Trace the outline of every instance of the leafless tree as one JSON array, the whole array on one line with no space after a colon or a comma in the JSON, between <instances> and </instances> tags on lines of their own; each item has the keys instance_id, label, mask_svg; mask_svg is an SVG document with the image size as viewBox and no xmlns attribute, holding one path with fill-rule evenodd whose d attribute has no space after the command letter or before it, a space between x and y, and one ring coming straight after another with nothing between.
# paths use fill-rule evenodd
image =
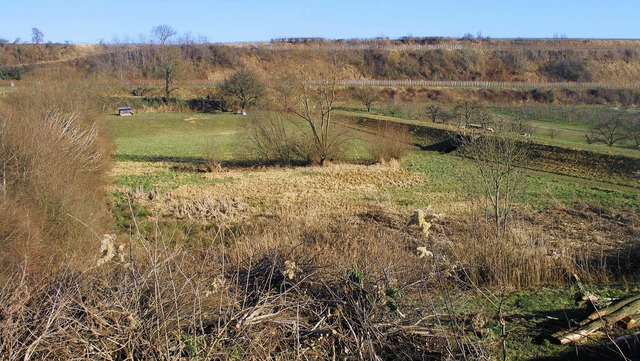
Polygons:
<instances>
[{"instance_id":1,"label":"leafless tree","mask_svg":"<svg viewBox=\"0 0 640 361\"><path fill-rule=\"evenodd\" d=\"M169 39L177 34L177 31L170 26L168 25L157 25L159 26L154 26L151 31L153 36L158 39L159 43L162 45L166 45Z\"/></svg>"},{"instance_id":2,"label":"leafless tree","mask_svg":"<svg viewBox=\"0 0 640 361\"><path fill-rule=\"evenodd\" d=\"M182 65L182 61L181 54L178 48L172 48L170 49L165 49L161 55L160 64L160 69L165 85L165 103L169 98L171 92L177 89L174 86L175 81L180 70Z\"/></svg>"},{"instance_id":3,"label":"leafless tree","mask_svg":"<svg viewBox=\"0 0 640 361\"><path fill-rule=\"evenodd\" d=\"M445 112L441 104L435 103L434 103L427 105L425 108L425 112L429 119L434 123L438 121L439 120L443 120L445 115Z\"/></svg>"},{"instance_id":4,"label":"leafless tree","mask_svg":"<svg viewBox=\"0 0 640 361\"><path fill-rule=\"evenodd\" d=\"M472 123L474 118L476 118L480 113L482 109L481 103L477 101L466 100L459 103L455 106L454 110L456 114L460 116L460 119L462 123L461 125Z\"/></svg>"},{"instance_id":5,"label":"leafless tree","mask_svg":"<svg viewBox=\"0 0 640 361\"><path fill-rule=\"evenodd\" d=\"M256 104L260 98L264 97L265 91L265 87L256 74L248 70L240 70L232 75L222 84L221 89L224 97L229 98L237 102L243 111L249 106Z\"/></svg>"},{"instance_id":6,"label":"leafless tree","mask_svg":"<svg viewBox=\"0 0 640 361\"><path fill-rule=\"evenodd\" d=\"M290 75L279 87L278 98L282 105L283 111L303 121L310 140L309 161L322 165L328 160L336 156L344 142L343 137L335 133L333 115L335 103L338 97L337 88L339 64L338 60L334 57L332 64L325 68L319 69L299 68L295 73Z\"/></svg>"},{"instance_id":7,"label":"leafless tree","mask_svg":"<svg viewBox=\"0 0 640 361\"><path fill-rule=\"evenodd\" d=\"M354 95L355 99L365 106L368 112L370 112L372 104L379 99L379 92L374 89L367 87L363 87L355 90Z\"/></svg>"},{"instance_id":8,"label":"leafless tree","mask_svg":"<svg viewBox=\"0 0 640 361\"><path fill-rule=\"evenodd\" d=\"M479 191L482 207L495 225L496 236L500 236L506 228L514 202L520 190L522 178L522 173L518 166L525 165L529 157L528 147L523 142L518 140L516 134L510 132L504 127L496 127L495 133L486 133L481 135L471 136L463 140L464 151L474 162L479 173L478 181Z\"/></svg>"},{"instance_id":9,"label":"leafless tree","mask_svg":"<svg viewBox=\"0 0 640 361\"><path fill-rule=\"evenodd\" d=\"M596 136L597 140L604 142L607 146L611 147L621 141L627 139L628 134L625 125L624 116L627 111L627 107L622 110L614 113L608 113L602 116L600 119L594 120L590 126L590 131Z\"/></svg>"},{"instance_id":10,"label":"leafless tree","mask_svg":"<svg viewBox=\"0 0 640 361\"><path fill-rule=\"evenodd\" d=\"M177 31L168 25L159 25L152 28L151 32L154 37L158 39L160 46L158 53L157 72L164 81L165 85L164 87L165 93L164 99L165 103L169 100L170 94L176 88L171 88L175 82L176 77L182 63L182 56L180 48L168 46L169 39L177 34Z\"/></svg>"},{"instance_id":11,"label":"leafless tree","mask_svg":"<svg viewBox=\"0 0 640 361\"><path fill-rule=\"evenodd\" d=\"M636 115L635 118L628 122L627 128L627 132L630 139L635 143L636 147L636 148L640 149L640 115Z\"/></svg>"},{"instance_id":12,"label":"leafless tree","mask_svg":"<svg viewBox=\"0 0 640 361\"><path fill-rule=\"evenodd\" d=\"M43 43L44 39L44 35L38 28L34 27L32 29L32 42L35 44L39 44Z\"/></svg>"}]
</instances>

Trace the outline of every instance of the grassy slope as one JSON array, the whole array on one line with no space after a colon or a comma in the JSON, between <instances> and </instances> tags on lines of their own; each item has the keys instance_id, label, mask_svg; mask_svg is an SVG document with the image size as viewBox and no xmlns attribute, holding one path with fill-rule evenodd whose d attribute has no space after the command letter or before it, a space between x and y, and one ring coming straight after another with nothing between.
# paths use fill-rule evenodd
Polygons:
<instances>
[{"instance_id":1,"label":"grassy slope","mask_svg":"<svg viewBox=\"0 0 640 361\"><path fill-rule=\"evenodd\" d=\"M601 142L590 144L586 142L585 135L588 131L587 125L578 121L568 121L556 118L537 118L531 117L524 117L531 129L531 139L538 143L542 144L575 149L592 151L605 154L629 156L640 158L640 150L636 149L631 141L617 142L612 148ZM423 126L446 131L459 131L459 127L452 123L445 124L432 122L419 115L402 113L398 112L393 116L387 115L385 109L375 109L370 113L365 112L361 109L350 104L344 104L337 113L347 116L357 116L412 125ZM520 117L508 110L497 107L490 107L489 110L493 116L503 120L511 121ZM419 110L421 105L413 105ZM553 137L549 132L553 129Z\"/></svg>"},{"instance_id":2,"label":"grassy slope","mask_svg":"<svg viewBox=\"0 0 640 361\"><path fill-rule=\"evenodd\" d=\"M570 164L555 164L561 169L539 170L529 170L523 184L523 202L539 210L558 203L568 205L578 202L591 202L600 206L631 209L640 209L640 193L637 182L633 183L629 180L622 182L623 186L617 185L618 181L605 177L589 177L582 175L578 179L570 170ZM455 194L457 199L469 185L462 181L475 171L470 162L454 155L443 155L427 152L419 152L420 156L411 157L406 163L410 169L424 173L429 179L422 190L414 189L400 199L400 203L415 204L412 192L423 192L426 198L436 200L437 196L449 201L448 195ZM596 153L636 157L640 156L640 152L635 150L615 147L611 148L598 144L580 147L575 147L576 143L572 142L568 144L558 139L542 139L535 137L536 142L569 149L584 148ZM454 126L446 124L436 124L419 120L400 119L381 115L341 110L337 114L361 117L432 128L439 132L451 132L459 130ZM574 123L569 126L580 127Z\"/></svg>"},{"instance_id":3,"label":"grassy slope","mask_svg":"<svg viewBox=\"0 0 640 361\"><path fill-rule=\"evenodd\" d=\"M577 120L568 120L562 119L562 115L558 114L554 116L548 114L545 116L537 116L530 114L521 115L515 114L512 111L498 107L491 107L489 110L495 115L504 119L511 120L520 118L526 120L531 128L531 135L534 140L543 144L587 150L608 154L640 157L640 152L631 140L627 140L616 143L613 147L609 147L605 144L599 142L591 144L587 143L585 136L589 131L588 125L585 121ZM556 112L562 111L562 107L557 107ZM609 112L616 112L616 110L609 109ZM587 107L584 109L596 109Z\"/></svg>"},{"instance_id":4,"label":"grassy slope","mask_svg":"<svg viewBox=\"0 0 640 361\"><path fill-rule=\"evenodd\" d=\"M531 171L527 171L521 185L523 191L519 200L535 210L542 210L560 204L569 206L579 202L586 202L601 206L625 209L640 209L640 191L635 189L558 175ZM409 170L425 174L426 180L424 184L414 188L395 191L396 201L409 207L418 207L426 199L428 203L444 207L464 200L466 195L465 189L468 189L470 178L475 175L475 169L471 161L452 155L442 155L431 152L416 152L406 160L405 165Z\"/></svg>"}]
</instances>

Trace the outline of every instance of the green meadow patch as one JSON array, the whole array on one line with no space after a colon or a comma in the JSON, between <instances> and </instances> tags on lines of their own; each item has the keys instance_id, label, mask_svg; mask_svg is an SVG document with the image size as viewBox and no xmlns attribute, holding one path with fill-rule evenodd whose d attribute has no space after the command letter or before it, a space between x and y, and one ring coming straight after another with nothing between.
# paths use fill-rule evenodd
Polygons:
<instances>
[{"instance_id":1,"label":"green meadow patch","mask_svg":"<svg viewBox=\"0 0 640 361\"><path fill-rule=\"evenodd\" d=\"M585 202L604 207L640 210L640 190L629 187L621 187L600 182L548 173L525 170L520 187L518 202L529 206L536 210L540 210L559 204L570 206L578 202ZM403 163L408 170L425 174L425 181L423 185L394 191L398 204L415 207L422 206L430 201L459 202L465 200L470 186L478 181L478 176L474 165L470 160L450 154L446 155L432 152L414 152Z\"/></svg>"},{"instance_id":2,"label":"green meadow patch","mask_svg":"<svg viewBox=\"0 0 640 361\"><path fill-rule=\"evenodd\" d=\"M162 172L157 172L149 174L137 174L115 175L114 179L117 185L124 186L134 189L141 189L147 191L154 189L159 190L168 190L176 188L182 185L206 185L208 184L234 182L232 178L215 179L207 178L201 173L178 171L166 171Z\"/></svg>"},{"instance_id":3,"label":"green meadow patch","mask_svg":"<svg viewBox=\"0 0 640 361\"><path fill-rule=\"evenodd\" d=\"M104 118L117 147L116 161L136 161L201 162L211 156L218 162L245 163L254 159L251 153L252 145L246 129L248 118L240 115L225 113L208 114L202 113L143 113L128 117L109 115ZM371 135L354 130L340 128L341 138L347 149L345 156L347 160L360 162L368 160L368 152ZM293 129L299 129L292 123L287 126Z\"/></svg>"},{"instance_id":4,"label":"green meadow patch","mask_svg":"<svg viewBox=\"0 0 640 361\"><path fill-rule=\"evenodd\" d=\"M235 160L243 151L248 141L244 136L244 129L241 123L245 120L241 115L225 114L169 113L143 113L128 117L107 116L106 120L111 134L115 141L117 150L116 160L171 161L195 161L202 160L205 146L215 148L217 161L224 161Z\"/></svg>"}]
</instances>

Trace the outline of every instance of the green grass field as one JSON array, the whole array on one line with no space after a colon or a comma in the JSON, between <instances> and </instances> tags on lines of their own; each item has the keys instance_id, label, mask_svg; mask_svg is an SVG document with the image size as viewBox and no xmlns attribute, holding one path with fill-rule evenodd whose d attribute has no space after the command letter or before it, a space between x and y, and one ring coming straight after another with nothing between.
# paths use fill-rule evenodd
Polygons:
<instances>
[{"instance_id":1,"label":"green grass field","mask_svg":"<svg viewBox=\"0 0 640 361\"><path fill-rule=\"evenodd\" d=\"M553 174L531 171L524 171L520 187L518 202L538 211L561 204L567 206L580 202L590 203L604 207L640 210L640 190L627 187L621 187L594 181ZM452 155L446 155L430 152L414 152L405 161L406 169L424 174L427 180L423 185L413 188L399 190L395 192L398 203L418 207L425 200L452 202L463 200L467 195L465 191L473 181L472 177L477 176L475 167L470 160Z\"/></svg>"},{"instance_id":2,"label":"green grass field","mask_svg":"<svg viewBox=\"0 0 640 361\"><path fill-rule=\"evenodd\" d=\"M554 145L594 151L609 154L640 156L640 152L631 140L626 140L616 143L612 148L601 142L589 144L584 136L589 132L587 119L582 117L593 117L597 114L621 112L616 109L601 109L590 106L585 106L576 108L556 106L539 107L528 106L515 111L511 108L490 107L489 111L495 116L508 120L523 119L531 130L531 135L533 139L544 144ZM636 111L630 110L627 114L632 114ZM540 111L534 111L537 107Z\"/></svg>"},{"instance_id":3,"label":"green grass field","mask_svg":"<svg viewBox=\"0 0 640 361\"><path fill-rule=\"evenodd\" d=\"M640 151L632 140L623 140L610 147L601 142L588 143L584 135L588 133L588 126L584 119L580 119L581 113L597 112L618 112L614 109L598 109L592 106L575 109L570 107L556 106L541 106L527 106L522 109L515 110L511 107L491 106L485 108L496 121L500 120L513 122L523 119L531 139L542 144L593 151L606 154L621 155L629 155L640 157ZM458 131L459 127L453 120L445 124L433 123L427 119L425 114L418 114L427 104L416 103L411 105L412 112L391 111L384 107L375 108L370 112L365 112L363 108L351 103L341 105L339 113L347 115L367 117L372 119L391 120L400 123L422 125L426 125L433 128L452 131ZM635 110L629 110L627 114L634 114Z\"/></svg>"},{"instance_id":4,"label":"green grass field","mask_svg":"<svg viewBox=\"0 0 640 361\"><path fill-rule=\"evenodd\" d=\"M223 114L174 113L146 113L128 117L107 116L105 120L116 144L118 161L140 161L199 162L203 160L205 143L215 144L215 155L218 162L242 162L248 159L247 148L250 143L244 132L243 121L247 119L237 115ZM599 182L546 173L528 171L523 180L520 201L537 210L556 204L570 205L577 202L590 202L601 206L631 209L640 209L639 193L637 189L617 186ZM468 160L452 155L444 155L432 152L415 151L404 161L404 166L410 171L424 174L427 180L424 185L392 192L397 203L407 207L416 207L428 200L434 203L463 199L471 177L475 171L473 164ZM166 171L157 174L116 176L116 183L134 188L138 184L148 190L155 187L172 188L182 184L201 184L205 182L201 175ZM366 159L369 144L374 138L369 134L351 131L347 158L358 162Z\"/></svg>"},{"instance_id":5,"label":"green grass field","mask_svg":"<svg viewBox=\"0 0 640 361\"><path fill-rule=\"evenodd\" d=\"M244 123L248 121L247 117L227 113L219 114L187 113L144 113L129 117L122 117L111 115L104 117L111 135L115 141L117 152L116 160L163 161L201 161L205 155L205 147L214 148L215 158L217 162L239 162L248 160L251 142L247 135ZM347 154L346 159L354 161L366 161L369 135L348 129L345 134Z\"/></svg>"},{"instance_id":6,"label":"green grass field","mask_svg":"<svg viewBox=\"0 0 640 361\"><path fill-rule=\"evenodd\" d=\"M213 143L218 151L217 157L219 161L237 160L237 155L241 153L246 141L243 136L242 117L237 115L225 114L173 113L143 113L130 117L121 117L110 115L105 118L110 132L116 144L118 160L183 161L194 161L202 159L204 152L204 148L207 143Z\"/></svg>"}]
</instances>

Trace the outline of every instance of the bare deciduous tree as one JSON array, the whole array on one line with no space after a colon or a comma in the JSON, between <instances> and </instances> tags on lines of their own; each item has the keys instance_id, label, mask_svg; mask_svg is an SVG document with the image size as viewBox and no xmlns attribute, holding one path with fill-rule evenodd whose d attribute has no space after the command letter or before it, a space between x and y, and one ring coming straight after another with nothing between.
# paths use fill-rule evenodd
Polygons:
<instances>
[{"instance_id":1,"label":"bare deciduous tree","mask_svg":"<svg viewBox=\"0 0 640 361\"><path fill-rule=\"evenodd\" d=\"M182 66L182 55L179 48L168 48L163 51L161 55L160 64L160 71L165 83L165 103L169 98L171 92L177 89L174 85Z\"/></svg>"},{"instance_id":2,"label":"bare deciduous tree","mask_svg":"<svg viewBox=\"0 0 640 361\"><path fill-rule=\"evenodd\" d=\"M35 44L39 44L43 43L44 39L44 35L38 28L34 27L32 29L32 42Z\"/></svg>"},{"instance_id":3,"label":"bare deciduous tree","mask_svg":"<svg viewBox=\"0 0 640 361\"><path fill-rule=\"evenodd\" d=\"M627 127L627 131L629 138L633 141L636 146L636 148L640 148L640 116L636 115L636 117L628 123Z\"/></svg>"},{"instance_id":4,"label":"bare deciduous tree","mask_svg":"<svg viewBox=\"0 0 640 361\"><path fill-rule=\"evenodd\" d=\"M334 56L333 64L323 69L309 69L301 68L280 86L278 97L285 112L303 121L312 147L309 153L309 161L322 165L328 160L336 156L344 142L344 138L335 133L332 115L335 103L338 97L337 91L338 73L339 65L337 60Z\"/></svg>"},{"instance_id":5,"label":"bare deciduous tree","mask_svg":"<svg viewBox=\"0 0 640 361\"><path fill-rule=\"evenodd\" d=\"M444 119L445 112L441 105L437 103L432 103L434 104L430 104L425 107L425 112L429 119L434 123L440 120Z\"/></svg>"},{"instance_id":6,"label":"bare deciduous tree","mask_svg":"<svg viewBox=\"0 0 640 361\"><path fill-rule=\"evenodd\" d=\"M169 39L177 34L177 31L170 26L168 25L157 25L159 26L154 26L151 31L153 36L158 39L159 43L162 45L166 45Z\"/></svg>"},{"instance_id":7,"label":"bare deciduous tree","mask_svg":"<svg viewBox=\"0 0 640 361\"><path fill-rule=\"evenodd\" d=\"M602 116L600 119L594 120L590 126L590 130L598 140L603 142L610 147L623 140L627 139L628 134L627 133L628 128L625 127L624 116L627 112L627 108L622 109L624 110L613 113L608 113Z\"/></svg>"},{"instance_id":8,"label":"bare deciduous tree","mask_svg":"<svg viewBox=\"0 0 640 361\"><path fill-rule=\"evenodd\" d=\"M221 89L224 97L229 98L237 102L243 111L248 107L257 103L260 98L265 94L265 88L263 83L258 78L256 74L248 70L240 70L232 75L222 84Z\"/></svg>"},{"instance_id":9,"label":"bare deciduous tree","mask_svg":"<svg viewBox=\"0 0 640 361\"><path fill-rule=\"evenodd\" d=\"M476 101L471 101L467 100L459 103L455 106L454 110L455 114L459 116L462 123L461 125L472 123L473 119L479 116L482 110L482 106L480 102Z\"/></svg>"},{"instance_id":10,"label":"bare deciduous tree","mask_svg":"<svg viewBox=\"0 0 640 361\"><path fill-rule=\"evenodd\" d=\"M497 127L495 133L487 133L466 138L463 142L465 152L474 162L479 173L478 182L482 207L495 225L496 236L500 236L506 228L515 199L519 193L523 173L517 167L526 164L529 157L529 152L526 144L518 140L515 134L502 127Z\"/></svg>"},{"instance_id":11,"label":"bare deciduous tree","mask_svg":"<svg viewBox=\"0 0 640 361\"><path fill-rule=\"evenodd\" d=\"M172 88L181 65L182 59L181 49L167 46L169 39L177 34L177 31L168 25L159 25L152 28L151 33L158 39L160 46L158 57L157 72L164 81L165 96L164 98L165 104L169 99L170 93L177 88Z\"/></svg>"},{"instance_id":12,"label":"bare deciduous tree","mask_svg":"<svg viewBox=\"0 0 640 361\"><path fill-rule=\"evenodd\" d=\"M372 104L379 99L379 95L378 91L367 87L362 88L355 89L354 95L355 99L365 106L368 112L372 111L371 110Z\"/></svg>"}]
</instances>

